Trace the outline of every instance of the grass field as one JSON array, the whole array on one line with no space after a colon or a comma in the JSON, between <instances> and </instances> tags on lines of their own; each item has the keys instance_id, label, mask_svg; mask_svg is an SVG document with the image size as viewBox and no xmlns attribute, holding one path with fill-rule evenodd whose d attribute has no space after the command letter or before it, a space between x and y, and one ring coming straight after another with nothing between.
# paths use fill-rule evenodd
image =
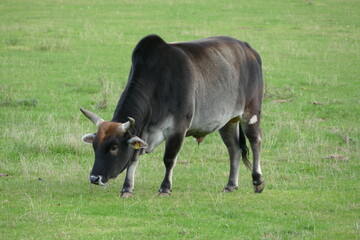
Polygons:
<instances>
[{"instance_id":1,"label":"grass field","mask_svg":"<svg viewBox=\"0 0 360 240\"><path fill-rule=\"evenodd\" d=\"M360 239L360 67L360 3L356 0L325 0L235 1L228 0L210 1L167 1L157 0L131 1L65 0L61 1L39 0L0 0L0 174L0 239ZM89 185L88 175L93 163L92 147L81 142L82 135L96 131L94 125L80 113L79 108L84 107L99 114L106 119L111 119L117 101L126 83L130 67L131 52L138 41L144 36L155 32L167 41L183 41L218 35L227 35L249 42L262 56L266 89L262 119L263 139L262 167L267 186L262 194L253 194L251 172L242 167L240 171L239 190L229 194L220 193L227 182L229 165L227 151L217 132L208 136L198 148L193 139L187 139L182 149L174 172L173 193L170 197L155 197L163 176L162 145L154 153L142 157L136 176L135 196L130 199L119 199L124 174L109 183L107 188Z\"/></svg>"}]
</instances>

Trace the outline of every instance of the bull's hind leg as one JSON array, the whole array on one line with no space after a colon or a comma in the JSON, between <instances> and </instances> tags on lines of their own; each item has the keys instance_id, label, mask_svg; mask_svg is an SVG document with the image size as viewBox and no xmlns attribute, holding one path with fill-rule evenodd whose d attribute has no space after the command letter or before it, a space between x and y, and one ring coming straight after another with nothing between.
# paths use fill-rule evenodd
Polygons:
<instances>
[{"instance_id":1,"label":"bull's hind leg","mask_svg":"<svg viewBox=\"0 0 360 240\"><path fill-rule=\"evenodd\" d=\"M260 193L262 192L265 185L264 180L262 176L262 173L260 163L260 155L261 145L262 137L261 139L260 118L260 112L259 110L257 114L247 114L248 118L243 120L241 125L244 130L245 134L248 139L250 143L253 155L253 167L252 174L254 189L255 193Z\"/></svg>"},{"instance_id":2,"label":"bull's hind leg","mask_svg":"<svg viewBox=\"0 0 360 240\"><path fill-rule=\"evenodd\" d=\"M231 192L237 189L238 189L238 180L240 160L241 154L241 150L239 142L239 126L238 122L229 122L222 128L219 131L223 141L227 147L230 158L230 171L229 180L223 191L226 192Z\"/></svg>"}]
</instances>

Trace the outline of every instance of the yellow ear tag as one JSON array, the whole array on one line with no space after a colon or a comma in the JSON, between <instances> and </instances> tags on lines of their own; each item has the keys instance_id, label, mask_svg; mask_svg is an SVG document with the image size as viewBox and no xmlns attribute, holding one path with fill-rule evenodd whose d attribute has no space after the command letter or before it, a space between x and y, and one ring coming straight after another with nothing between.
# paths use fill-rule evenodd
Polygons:
<instances>
[{"instance_id":1,"label":"yellow ear tag","mask_svg":"<svg viewBox=\"0 0 360 240\"><path fill-rule=\"evenodd\" d=\"M141 143L137 142L134 144L134 148L136 149L140 149L140 144Z\"/></svg>"}]
</instances>

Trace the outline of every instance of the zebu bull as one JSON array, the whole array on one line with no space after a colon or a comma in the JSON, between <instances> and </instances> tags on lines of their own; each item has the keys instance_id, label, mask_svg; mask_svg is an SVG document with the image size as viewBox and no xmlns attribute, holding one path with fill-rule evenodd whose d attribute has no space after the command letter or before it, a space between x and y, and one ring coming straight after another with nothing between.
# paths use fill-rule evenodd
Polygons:
<instances>
[{"instance_id":1,"label":"zebu bull","mask_svg":"<svg viewBox=\"0 0 360 240\"><path fill-rule=\"evenodd\" d=\"M163 159L166 169L165 176L158 191L158 195L169 195L172 188L172 175L178 153L186 136L194 136L200 143L207 134L219 130L222 139L228 150L230 158L230 171L229 180L223 191L230 192L238 188L238 178L240 157L249 168L251 164L247 159L248 151L245 135L249 140L253 154L252 175L255 192L260 193L264 187L264 182L260 166L260 152L261 142L260 119L263 91L262 69L260 56L249 44L229 37L215 37L187 42L167 43L154 34L142 39L135 48L132 55L132 65L127 85L118 103L111 121L105 121L94 113L81 108L84 115L97 125L97 132L93 134L88 134L83 137L83 141L93 144L95 155L95 162L90 175L90 181L94 184L102 185L122 172L127 169L126 176L121 193L123 197L132 196L134 187L134 174L141 154L153 151L161 142L166 141L165 151Z\"/></svg>"}]
</instances>

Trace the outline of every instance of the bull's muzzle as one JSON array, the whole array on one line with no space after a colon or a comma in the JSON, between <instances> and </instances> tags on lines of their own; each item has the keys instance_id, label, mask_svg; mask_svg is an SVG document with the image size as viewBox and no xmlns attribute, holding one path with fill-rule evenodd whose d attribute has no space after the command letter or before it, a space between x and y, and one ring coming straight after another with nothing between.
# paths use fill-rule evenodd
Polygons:
<instances>
[{"instance_id":1,"label":"bull's muzzle","mask_svg":"<svg viewBox=\"0 0 360 240\"><path fill-rule=\"evenodd\" d=\"M97 185L101 185L102 186L106 184L102 182L102 176L98 176L92 175L90 177L90 182L93 184Z\"/></svg>"}]
</instances>

